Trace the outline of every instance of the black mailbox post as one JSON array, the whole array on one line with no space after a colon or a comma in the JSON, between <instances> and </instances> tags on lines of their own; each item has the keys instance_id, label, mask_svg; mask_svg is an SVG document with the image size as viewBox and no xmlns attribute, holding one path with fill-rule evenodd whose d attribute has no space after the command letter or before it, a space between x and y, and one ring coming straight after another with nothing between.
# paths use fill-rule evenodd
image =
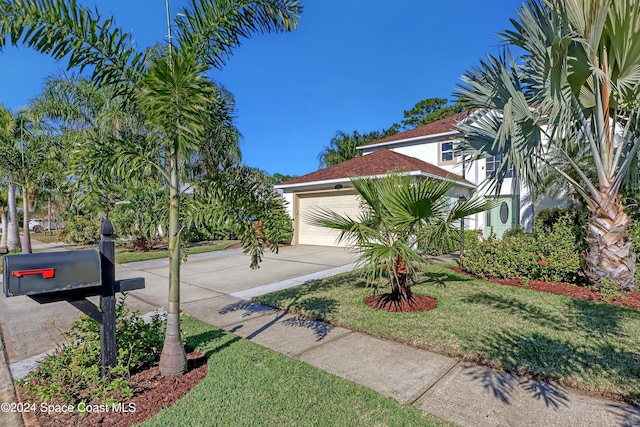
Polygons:
<instances>
[{"instance_id":1,"label":"black mailbox post","mask_svg":"<svg viewBox=\"0 0 640 427\"><path fill-rule=\"evenodd\" d=\"M107 375L109 367L117 365L115 312L116 306L115 293L145 288L144 278L135 278L115 281L115 247L112 237L114 228L106 216L102 223L99 251L91 250L12 255L5 256L3 263L3 290L6 297L21 295L26 295L41 304L60 301L67 301L99 323L101 327L101 354L102 374ZM85 298L100 295L100 308Z\"/></svg>"}]
</instances>

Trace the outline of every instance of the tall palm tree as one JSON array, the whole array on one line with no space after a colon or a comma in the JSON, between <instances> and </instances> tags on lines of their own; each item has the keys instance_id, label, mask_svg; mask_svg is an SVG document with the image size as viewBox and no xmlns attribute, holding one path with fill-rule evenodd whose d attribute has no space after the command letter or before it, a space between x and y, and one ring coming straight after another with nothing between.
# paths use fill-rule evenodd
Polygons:
<instances>
[{"instance_id":1,"label":"tall palm tree","mask_svg":"<svg viewBox=\"0 0 640 427\"><path fill-rule=\"evenodd\" d=\"M168 177L170 195L169 218L169 247L170 269L166 335L160 365L161 372L175 376L186 370L186 358L182 344L180 329L180 226L179 216L181 187L179 167L203 138L203 134L208 118L207 109L214 86L203 74L204 67L193 55L176 52L169 59L161 58L152 64L140 82L139 103L145 112L151 129L159 131L158 139L169 154Z\"/></svg>"},{"instance_id":2,"label":"tall palm tree","mask_svg":"<svg viewBox=\"0 0 640 427\"><path fill-rule=\"evenodd\" d=\"M1 147L0 162L8 172L12 182L19 186L22 199L23 219L23 230L22 253L31 253L31 243L29 225L29 196L35 194L39 185L45 178L49 164L51 147L51 141L45 129L34 115L32 108L24 108L15 115L0 105L5 124L1 133L0 142ZM16 197L10 187L10 198Z\"/></svg>"},{"instance_id":3,"label":"tall palm tree","mask_svg":"<svg viewBox=\"0 0 640 427\"><path fill-rule=\"evenodd\" d=\"M640 147L639 117L640 49L637 41L640 36L640 3L632 0L530 0L518 11L518 19L512 19L513 28L501 34L508 47L497 57L492 56L466 73L457 91L458 98L468 107L478 109L469 121L459 126L466 138L465 151L474 158L504 153L504 169L496 175L496 184L500 185L508 167L514 166L516 171L535 190L544 179L542 164L548 165L570 184L585 202L591 213L588 223L587 240L589 248L584 257L584 268L589 281L595 286L613 282L625 291L635 286L636 259L627 231L631 219L625 212L620 193ZM586 150L592 159L587 164L596 172L594 177L571 157L571 153ZM548 159L563 158L571 168L571 173L556 166ZM509 46L516 47L517 58L512 55Z\"/></svg>"},{"instance_id":4,"label":"tall palm tree","mask_svg":"<svg viewBox=\"0 0 640 427\"><path fill-rule=\"evenodd\" d=\"M16 187L17 183L16 174L20 169L20 151L16 149L19 136L19 121L18 116L0 104L0 166L6 171L7 185L7 238L6 242L8 251L13 251L21 248L16 198Z\"/></svg>"},{"instance_id":5,"label":"tall palm tree","mask_svg":"<svg viewBox=\"0 0 640 427\"><path fill-rule=\"evenodd\" d=\"M8 224L7 207L7 195L6 188L2 188L0 191L0 221L2 225L2 229L1 231L2 235L0 238L0 250L5 252L8 250L7 245Z\"/></svg>"},{"instance_id":6,"label":"tall palm tree","mask_svg":"<svg viewBox=\"0 0 640 427\"><path fill-rule=\"evenodd\" d=\"M423 244L436 246L438 242L449 240L453 236L458 239L460 230L456 225L462 218L486 210L489 206L488 202L477 199L473 199L451 205L449 195L454 183L432 179L427 179L412 183L409 176L395 173L382 178L372 178L352 179L352 184L361 199L361 214L356 218L340 215L333 211L325 209L314 211L307 219L311 224L341 231L338 239L353 247L359 255L359 260L363 264L369 283L375 283L378 278L385 277L390 282L392 301L411 300L412 296L411 287L412 279L423 259L416 249Z\"/></svg>"},{"instance_id":7,"label":"tall palm tree","mask_svg":"<svg viewBox=\"0 0 640 427\"><path fill-rule=\"evenodd\" d=\"M363 153L357 149L357 147L385 137L383 133L376 131L366 133L362 133L355 131L351 134L338 130L335 135L331 139L329 145L318 156L321 167L328 167L359 156Z\"/></svg>"},{"instance_id":8,"label":"tall palm tree","mask_svg":"<svg viewBox=\"0 0 640 427\"><path fill-rule=\"evenodd\" d=\"M92 80L98 84L110 84L120 93L131 95L142 85L143 89L135 99L143 103L155 130L161 131L156 141L166 141L170 151L168 164L171 187L178 188L181 162L180 157L196 147L200 128L187 129L184 125L201 123L200 111L177 109L177 105L194 106L192 100L179 98L183 96L194 96L197 100L211 99L210 90L201 77L202 71L210 67L221 68L242 39L257 33L290 31L296 28L297 20L302 8L296 0L193 0L176 15L174 23L177 28L175 39L169 34L168 55L160 55L167 61L165 65L152 58L148 61L133 47L131 35L114 28L113 19L101 20L92 10L64 0L0 0L0 50L9 38L14 43L21 42L41 52L48 53L59 59L67 56L70 67L93 67ZM163 375L182 375L185 369L185 354L179 336L179 274L180 258L177 253L179 238L179 196L172 189L170 207L170 237L174 244L170 253L170 262L173 273L170 278L169 291L170 324L161 358L161 371ZM159 92L175 105L165 106L146 100L145 93ZM145 159L144 145L125 153L119 164L125 165L125 159ZM191 58L195 58L204 68L195 67ZM159 170L164 165L155 165ZM162 94L163 89L171 93Z\"/></svg>"}]
</instances>

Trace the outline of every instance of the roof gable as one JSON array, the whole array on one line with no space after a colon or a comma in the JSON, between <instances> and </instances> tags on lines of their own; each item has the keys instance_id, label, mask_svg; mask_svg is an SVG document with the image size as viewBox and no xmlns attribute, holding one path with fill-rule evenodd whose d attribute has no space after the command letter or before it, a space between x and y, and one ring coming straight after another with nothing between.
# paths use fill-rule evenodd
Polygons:
<instances>
[{"instance_id":1,"label":"roof gable","mask_svg":"<svg viewBox=\"0 0 640 427\"><path fill-rule=\"evenodd\" d=\"M383 175L394 171L421 172L437 177L454 180L459 182L473 185L468 181L457 175L436 166L413 157L408 156L383 148L372 153L349 160L340 163L284 182L277 186L285 186L289 185L350 178L357 177Z\"/></svg>"}]
</instances>

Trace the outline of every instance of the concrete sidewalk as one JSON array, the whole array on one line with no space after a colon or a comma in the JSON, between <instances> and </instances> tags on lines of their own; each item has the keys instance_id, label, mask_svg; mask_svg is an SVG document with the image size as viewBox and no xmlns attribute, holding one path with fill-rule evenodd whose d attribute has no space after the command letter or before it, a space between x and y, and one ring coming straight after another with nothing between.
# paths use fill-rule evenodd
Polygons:
<instances>
[{"instance_id":1,"label":"concrete sidewalk","mask_svg":"<svg viewBox=\"0 0 640 427\"><path fill-rule=\"evenodd\" d=\"M352 266L345 264L345 252L324 250L317 247L300 247L274 255L268 255L263 264L265 274L257 277L244 273L247 259L237 254L214 260L203 260L185 264L182 289L183 300L181 306L185 313L240 336L372 389L450 421L466 426L640 426L640 409L604 399L582 395L573 390L463 362L409 346L383 340L360 333L299 317L268 307L249 302L245 298L329 275ZM134 305L151 307L166 297L164 293L157 295L159 284L166 282L164 267L145 265L143 269L118 267L117 277L143 275L147 278L147 289L130 293L128 301ZM0 425L11 425L12 420L2 418L0 413ZM0 376L0 388L7 388Z\"/></svg>"},{"instance_id":2,"label":"concrete sidewalk","mask_svg":"<svg viewBox=\"0 0 640 427\"><path fill-rule=\"evenodd\" d=\"M640 425L640 408L582 394L553 384L504 373L419 349L296 316L230 296L222 296L205 301L191 303L183 309L188 314L257 343L367 387L450 421L466 426L629 426Z\"/></svg>"}]
</instances>

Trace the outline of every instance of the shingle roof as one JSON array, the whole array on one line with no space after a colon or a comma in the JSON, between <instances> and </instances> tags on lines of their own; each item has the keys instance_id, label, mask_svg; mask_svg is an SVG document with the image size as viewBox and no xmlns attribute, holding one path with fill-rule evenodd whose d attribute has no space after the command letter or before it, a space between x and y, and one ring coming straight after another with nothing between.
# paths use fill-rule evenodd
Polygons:
<instances>
[{"instance_id":1,"label":"shingle roof","mask_svg":"<svg viewBox=\"0 0 640 427\"><path fill-rule=\"evenodd\" d=\"M420 171L433 175L473 185L468 181L457 175L431 164L418 159L395 152L385 148L382 148L372 153L349 160L340 163L312 173L289 180L279 184L283 186L294 184L309 183L319 181L341 179L362 176L373 176L385 174L393 171L400 170L409 172Z\"/></svg>"},{"instance_id":2,"label":"shingle roof","mask_svg":"<svg viewBox=\"0 0 640 427\"><path fill-rule=\"evenodd\" d=\"M410 130L386 137L376 141L371 142L360 147L366 147L372 145L376 145L381 143L397 141L438 134L455 131L457 130L457 124L467 116L466 111L461 113L457 113L434 122L423 125Z\"/></svg>"}]
</instances>

